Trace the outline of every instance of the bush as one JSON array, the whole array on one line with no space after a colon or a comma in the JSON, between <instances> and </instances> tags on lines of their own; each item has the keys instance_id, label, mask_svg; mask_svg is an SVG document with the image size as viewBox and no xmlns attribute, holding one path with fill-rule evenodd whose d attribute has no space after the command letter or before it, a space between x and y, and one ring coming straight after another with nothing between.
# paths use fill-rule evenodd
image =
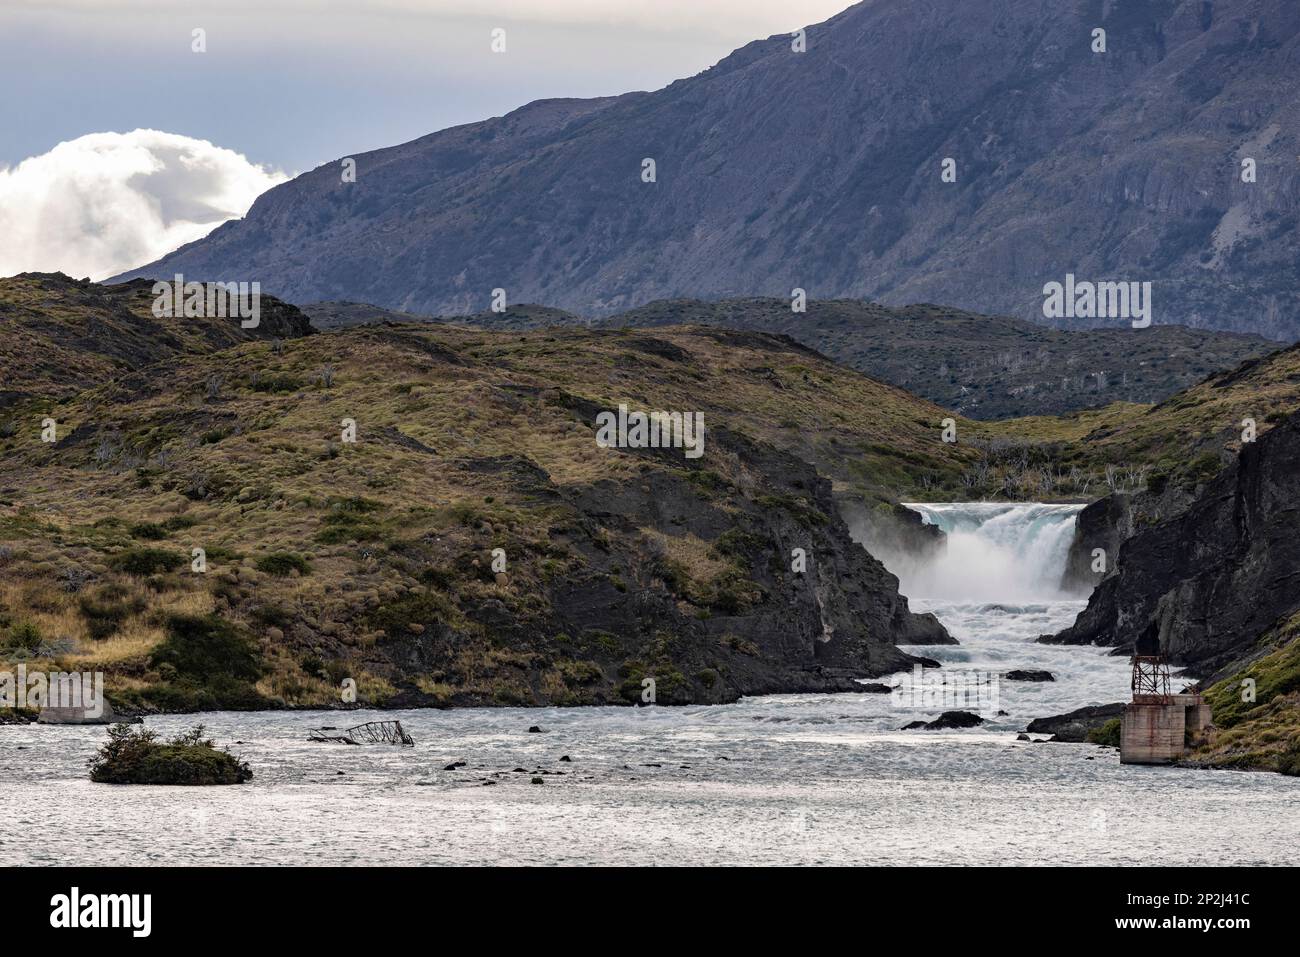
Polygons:
<instances>
[{"instance_id":1,"label":"bush","mask_svg":"<svg viewBox=\"0 0 1300 957\"><path fill-rule=\"evenodd\" d=\"M1089 743L1119 748L1121 743L1121 719L1113 718L1098 727L1091 729L1087 732L1086 739Z\"/></svg>"},{"instance_id":2,"label":"bush","mask_svg":"<svg viewBox=\"0 0 1300 957\"><path fill-rule=\"evenodd\" d=\"M166 622L167 636L150 655L149 664L159 672L162 681L134 697L154 707L174 711L201 710L245 710L266 707L267 701L253 685L264 673L255 645L242 632L214 615L204 616L171 615Z\"/></svg>"},{"instance_id":3,"label":"bush","mask_svg":"<svg viewBox=\"0 0 1300 957\"><path fill-rule=\"evenodd\" d=\"M264 573L279 577L288 577L294 570L303 575L311 574L311 566L309 561L304 557L295 553L283 552L276 552L258 557L255 561L255 567Z\"/></svg>"},{"instance_id":4,"label":"bush","mask_svg":"<svg viewBox=\"0 0 1300 957\"><path fill-rule=\"evenodd\" d=\"M154 548L132 548L124 551L112 557L110 564L118 570L135 575L147 575L174 570L187 562L184 556L167 550Z\"/></svg>"},{"instance_id":5,"label":"bush","mask_svg":"<svg viewBox=\"0 0 1300 957\"><path fill-rule=\"evenodd\" d=\"M98 783L127 784L212 785L245 783L254 776L247 764L225 751L216 749L212 741L204 737L204 727L200 725L166 742L160 742L155 732L142 727L135 731L126 723L109 727L109 740L89 763L91 780Z\"/></svg>"},{"instance_id":6,"label":"bush","mask_svg":"<svg viewBox=\"0 0 1300 957\"><path fill-rule=\"evenodd\" d=\"M302 381L293 376L286 374L280 374L266 377L255 376L250 383L250 387L254 392L269 393L289 393L299 391L304 387Z\"/></svg>"},{"instance_id":7,"label":"bush","mask_svg":"<svg viewBox=\"0 0 1300 957\"><path fill-rule=\"evenodd\" d=\"M103 640L115 634L126 618L144 611L148 604L141 598L129 596L120 586L106 585L92 597L81 597L78 602L80 611L86 622L90 637L94 640Z\"/></svg>"},{"instance_id":8,"label":"bush","mask_svg":"<svg viewBox=\"0 0 1300 957\"><path fill-rule=\"evenodd\" d=\"M1277 768L1279 773L1289 776L1300 776L1300 742L1294 742L1279 758Z\"/></svg>"},{"instance_id":9,"label":"bush","mask_svg":"<svg viewBox=\"0 0 1300 957\"><path fill-rule=\"evenodd\" d=\"M42 638L39 628L33 623L29 621L21 621L11 627L7 643L11 647L33 652L39 648Z\"/></svg>"},{"instance_id":10,"label":"bush","mask_svg":"<svg viewBox=\"0 0 1300 957\"><path fill-rule=\"evenodd\" d=\"M243 681L255 681L261 677L262 670L251 642L230 624L214 616L171 615L167 622L167 636L152 653L149 663L155 667L170 665L180 677L208 681L225 677Z\"/></svg>"}]
</instances>

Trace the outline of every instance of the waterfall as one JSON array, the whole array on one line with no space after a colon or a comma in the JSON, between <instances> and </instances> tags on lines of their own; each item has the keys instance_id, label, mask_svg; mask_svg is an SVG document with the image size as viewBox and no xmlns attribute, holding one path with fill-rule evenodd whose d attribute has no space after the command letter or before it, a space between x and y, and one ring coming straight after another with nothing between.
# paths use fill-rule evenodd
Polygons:
<instances>
[{"instance_id":1,"label":"waterfall","mask_svg":"<svg viewBox=\"0 0 1300 957\"><path fill-rule=\"evenodd\" d=\"M1075 522L1082 505L1026 503L979 503L904 503L906 507L920 514L925 523L940 527L947 535L946 550L927 561L897 555L883 561L900 577L902 592L910 598L939 599L950 601L1051 601L1077 597L1063 594L1060 584L1073 538Z\"/></svg>"},{"instance_id":2,"label":"waterfall","mask_svg":"<svg viewBox=\"0 0 1300 957\"><path fill-rule=\"evenodd\" d=\"M975 503L903 503L927 524L940 528L946 535L944 548L924 548L925 537L876 533L880 524L859 523L859 540L900 579L900 588L914 611L934 613L959 644L908 648L942 664L935 681L958 675L983 680L995 675L996 711L1005 712L981 726L981 730L1018 731L1033 717L1061 714L1082 706L1120 701L1128 697L1129 669L1127 660L1111 656L1107 648L1039 644L1038 637L1065 629L1087 604L1083 597L1060 589L1081 505L979 502ZM1014 671L1048 671L1053 681L1012 681L1005 676Z\"/></svg>"}]
</instances>

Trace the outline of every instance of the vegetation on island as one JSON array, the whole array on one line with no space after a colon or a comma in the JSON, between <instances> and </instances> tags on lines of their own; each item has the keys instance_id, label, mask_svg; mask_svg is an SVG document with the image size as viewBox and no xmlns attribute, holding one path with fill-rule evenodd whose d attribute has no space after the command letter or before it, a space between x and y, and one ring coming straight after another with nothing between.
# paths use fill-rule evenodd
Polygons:
<instances>
[{"instance_id":1,"label":"vegetation on island","mask_svg":"<svg viewBox=\"0 0 1300 957\"><path fill-rule=\"evenodd\" d=\"M203 785L241 784L251 780L253 774L247 763L215 746L213 741L205 737L204 725L197 725L189 731L162 741L154 730L122 723L109 726L109 739L89 762L91 780L98 783L120 784Z\"/></svg>"}]
</instances>

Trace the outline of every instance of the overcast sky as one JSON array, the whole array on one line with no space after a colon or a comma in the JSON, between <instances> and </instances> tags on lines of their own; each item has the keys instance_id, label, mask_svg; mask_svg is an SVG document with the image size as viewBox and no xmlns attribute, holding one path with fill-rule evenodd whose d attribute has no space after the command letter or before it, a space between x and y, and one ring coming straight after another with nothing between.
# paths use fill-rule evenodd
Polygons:
<instances>
[{"instance_id":1,"label":"overcast sky","mask_svg":"<svg viewBox=\"0 0 1300 957\"><path fill-rule=\"evenodd\" d=\"M0 0L0 165L12 165L86 133L148 128L203 139L280 170L298 173L341 156L406 141L441 128L501 114L539 97L604 95L658 87L704 69L747 41L821 21L850 5L846 0L217 0ZM490 31L497 26L506 29L507 54L490 51ZM190 52L194 28L207 30L207 53Z\"/></svg>"}]
</instances>

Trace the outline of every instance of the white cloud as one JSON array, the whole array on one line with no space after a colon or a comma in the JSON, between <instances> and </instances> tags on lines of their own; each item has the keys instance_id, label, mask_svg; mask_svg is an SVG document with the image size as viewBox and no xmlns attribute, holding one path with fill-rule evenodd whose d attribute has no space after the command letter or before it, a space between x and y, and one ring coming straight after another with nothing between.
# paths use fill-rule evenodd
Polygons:
<instances>
[{"instance_id":1,"label":"white cloud","mask_svg":"<svg viewBox=\"0 0 1300 957\"><path fill-rule=\"evenodd\" d=\"M244 215L258 195L289 177L250 163L244 156L206 141L153 130L138 129L129 133L94 133L60 144L45 154L25 160L13 168L0 170L0 277L27 271L61 271L77 278L102 279L156 259L182 245L202 237L224 221Z\"/></svg>"}]
</instances>

